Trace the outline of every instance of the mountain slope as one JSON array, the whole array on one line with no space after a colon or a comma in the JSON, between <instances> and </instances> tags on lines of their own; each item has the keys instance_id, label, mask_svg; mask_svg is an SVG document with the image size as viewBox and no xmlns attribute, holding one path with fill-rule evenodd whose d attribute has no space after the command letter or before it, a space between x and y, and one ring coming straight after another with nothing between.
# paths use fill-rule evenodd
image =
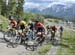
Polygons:
<instances>
[{"instance_id":1,"label":"mountain slope","mask_svg":"<svg viewBox=\"0 0 75 55\"><path fill-rule=\"evenodd\" d=\"M44 14L49 14L60 17L69 18L75 18L75 6L73 5L70 7L64 6L66 5L56 4L58 5L54 5L51 7L47 8L42 11Z\"/></svg>"},{"instance_id":2,"label":"mountain slope","mask_svg":"<svg viewBox=\"0 0 75 55\"><path fill-rule=\"evenodd\" d=\"M65 3L67 4L63 3L65 4L61 3L54 3L51 5L50 3L50 6L48 6L43 9L42 9L38 7L32 8L28 8L24 10L35 13L39 13L47 15L51 15L59 17L71 19L75 19L75 5L74 7L75 3Z\"/></svg>"}]
</instances>

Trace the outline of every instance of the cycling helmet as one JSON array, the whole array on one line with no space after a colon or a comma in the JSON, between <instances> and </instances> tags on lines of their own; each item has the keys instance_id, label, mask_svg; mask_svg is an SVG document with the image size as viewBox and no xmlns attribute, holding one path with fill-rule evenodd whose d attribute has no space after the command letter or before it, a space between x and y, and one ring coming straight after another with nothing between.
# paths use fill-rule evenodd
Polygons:
<instances>
[{"instance_id":1,"label":"cycling helmet","mask_svg":"<svg viewBox=\"0 0 75 55\"><path fill-rule=\"evenodd\" d=\"M13 20L14 18L15 17L11 16L10 20Z\"/></svg>"}]
</instances>

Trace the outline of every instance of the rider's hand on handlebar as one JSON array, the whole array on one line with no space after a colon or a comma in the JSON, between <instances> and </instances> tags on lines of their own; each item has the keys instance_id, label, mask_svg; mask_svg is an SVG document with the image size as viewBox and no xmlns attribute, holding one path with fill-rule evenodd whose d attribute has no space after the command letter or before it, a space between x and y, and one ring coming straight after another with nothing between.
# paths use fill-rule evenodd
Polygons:
<instances>
[{"instance_id":1,"label":"rider's hand on handlebar","mask_svg":"<svg viewBox=\"0 0 75 55\"><path fill-rule=\"evenodd\" d=\"M36 30L32 30L35 32L36 32Z\"/></svg>"}]
</instances>

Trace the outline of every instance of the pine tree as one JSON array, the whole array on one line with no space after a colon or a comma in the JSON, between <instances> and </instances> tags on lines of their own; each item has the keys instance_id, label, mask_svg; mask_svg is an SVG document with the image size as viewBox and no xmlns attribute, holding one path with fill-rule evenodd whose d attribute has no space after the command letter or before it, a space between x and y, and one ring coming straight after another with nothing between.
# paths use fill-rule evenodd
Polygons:
<instances>
[{"instance_id":1,"label":"pine tree","mask_svg":"<svg viewBox=\"0 0 75 55\"><path fill-rule=\"evenodd\" d=\"M22 17L24 13L23 10L24 0L16 0L18 1L17 5L16 14L18 17Z\"/></svg>"},{"instance_id":2,"label":"pine tree","mask_svg":"<svg viewBox=\"0 0 75 55\"><path fill-rule=\"evenodd\" d=\"M8 0L8 2L7 4L7 0L0 0L0 14L7 17L11 15L14 16L18 17L16 16L22 17L24 15L23 8L24 0Z\"/></svg>"}]
</instances>

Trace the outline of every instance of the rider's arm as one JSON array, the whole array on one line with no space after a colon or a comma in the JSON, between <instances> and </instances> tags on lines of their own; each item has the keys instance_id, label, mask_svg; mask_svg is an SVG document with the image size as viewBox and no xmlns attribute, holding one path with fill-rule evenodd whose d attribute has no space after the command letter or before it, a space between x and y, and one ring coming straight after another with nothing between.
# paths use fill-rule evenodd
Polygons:
<instances>
[{"instance_id":1,"label":"rider's arm","mask_svg":"<svg viewBox=\"0 0 75 55\"><path fill-rule=\"evenodd\" d=\"M47 34L47 30L46 26L45 26L42 24L41 23L42 26L45 30L45 34Z\"/></svg>"}]
</instances>

